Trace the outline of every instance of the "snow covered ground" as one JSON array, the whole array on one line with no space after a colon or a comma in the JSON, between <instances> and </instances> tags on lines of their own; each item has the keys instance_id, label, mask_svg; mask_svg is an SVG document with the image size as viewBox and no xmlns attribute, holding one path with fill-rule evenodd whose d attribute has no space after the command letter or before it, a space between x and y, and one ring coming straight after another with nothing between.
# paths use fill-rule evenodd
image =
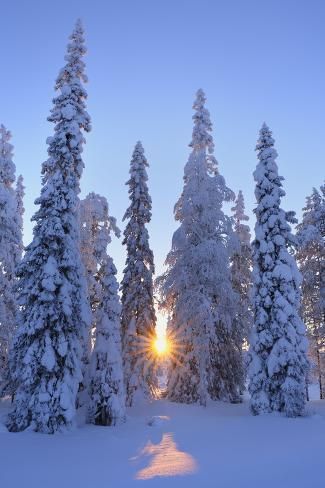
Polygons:
<instances>
[{"instance_id":1,"label":"snow covered ground","mask_svg":"<svg viewBox=\"0 0 325 488\"><path fill-rule=\"evenodd\" d=\"M322 486L321 482L324 459L325 424L325 401L313 401L308 404L309 415L303 418L289 419L276 415L254 417L249 414L247 403L236 405L217 403L211 404L207 408L174 404L160 399L145 407L130 410L127 423L119 427L109 428L90 426L82 426L68 434L44 435L29 432L10 434L0 422L0 488L98 488L109 488L141 486L159 487L268 488L310 488ZM2 402L0 413L3 422L8 405Z\"/></svg>"}]
</instances>

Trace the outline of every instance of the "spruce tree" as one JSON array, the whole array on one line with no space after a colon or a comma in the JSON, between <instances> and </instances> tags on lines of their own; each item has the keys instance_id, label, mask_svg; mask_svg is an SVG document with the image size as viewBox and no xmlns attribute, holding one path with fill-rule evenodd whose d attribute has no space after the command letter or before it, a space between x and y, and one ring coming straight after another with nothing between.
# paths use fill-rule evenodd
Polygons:
<instances>
[{"instance_id":1,"label":"spruce tree","mask_svg":"<svg viewBox=\"0 0 325 488\"><path fill-rule=\"evenodd\" d=\"M116 278L116 269L110 256L107 255L102 258L100 267L97 276L97 280L101 289L101 301L96 313L95 343L90 362L89 394L90 400L88 410L88 422L99 425L115 425L125 420L125 394L122 361L121 334L120 325L120 304L118 294L118 284Z\"/></svg>"},{"instance_id":2,"label":"spruce tree","mask_svg":"<svg viewBox=\"0 0 325 488\"><path fill-rule=\"evenodd\" d=\"M80 203L80 241L81 255L86 275L87 287L92 317L91 325L88 336L85 342L85 347L83 353L83 365L86 375L89 363L96 325L96 311L100 305L101 297L101 288L97 278L98 271L102 257L103 250L110 241L110 234L111 228L119 236L120 232L115 223L115 219L108 216L108 204L105 198L93 192L86 196Z\"/></svg>"},{"instance_id":3,"label":"spruce tree","mask_svg":"<svg viewBox=\"0 0 325 488\"><path fill-rule=\"evenodd\" d=\"M146 226L151 221L151 198L149 194L147 182L148 178L146 169L148 165L141 142L137 142L131 159L130 172L130 177L128 181L130 205L126 211L123 220L127 221L124 233L123 243L126 247L127 256L121 288L122 294L122 310L121 314L123 355L127 405L133 405L135 398L146 397L154 394L156 386L156 381L154 369L155 361L153 350L153 343L155 336L155 324L156 320L153 295L153 283L154 265L153 254L149 245L149 235Z\"/></svg>"},{"instance_id":4,"label":"spruce tree","mask_svg":"<svg viewBox=\"0 0 325 488\"><path fill-rule=\"evenodd\" d=\"M120 304L118 294L118 285L116 279L116 269L112 259L107 253L107 247L111 240L112 231L117 237L121 236L114 217L109 216L109 210L106 198L91 192L81 203L81 247L82 259L85 267L92 314L92 326L88 341L88 350L87 363L90 358L90 366L87 379L89 396L88 403L88 422L100 425L114 425L125 419L125 401L122 364L120 320Z\"/></svg>"},{"instance_id":5,"label":"spruce tree","mask_svg":"<svg viewBox=\"0 0 325 488\"><path fill-rule=\"evenodd\" d=\"M20 248L21 250L19 262L21 259L24 247L23 242L23 218L25 210L24 205L25 188L24 183L23 176L19 175L17 179L16 188L15 193L16 191L16 199L17 205L18 217L20 232Z\"/></svg>"},{"instance_id":6,"label":"spruce tree","mask_svg":"<svg viewBox=\"0 0 325 488\"><path fill-rule=\"evenodd\" d=\"M12 340L16 328L17 314L17 303L14 288L16 279L15 275L16 269L21 257L21 236L19 216L17 210L17 204L15 190L13 186L15 179L15 166L13 162L13 146L10 144L11 134L2 124L0 127L0 396L12 393L9 377L9 367L8 358Z\"/></svg>"},{"instance_id":7,"label":"spruce tree","mask_svg":"<svg viewBox=\"0 0 325 488\"><path fill-rule=\"evenodd\" d=\"M115 218L109 215L109 208L106 198L91 191L80 203L80 218L81 254L86 274L88 292L92 314L92 331L96 326L96 310L100 304L101 296L101 288L97 279L97 275L101 261L106 254L106 249L111 240L111 233L120 238L120 229L117 227Z\"/></svg>"},{"instance_id":8,"label":"spruce tree","mask_svg":"<svg viewBox=\"0 0 325 488\"><path fill-rule=\"evenodd\" d=\"M82 260L84 265L86 276L89 299L93 317L94 317L94 313L99 303L99 287L96 280L96 276L98 269L98 263L97 242L98 242L102 227L104 227L103 217L102 213L103 209L104 198L94 193L89 193L80 203L80 244Z\"/></svg>"},{"instance_id":9,"label":"spruce tree","mask_svg":"<svg viewBox=\"0 0 325 488\"><path fill-rule=\"evenodd\" d=\"M23 178L20 174L16 182L15 195L16 203L17 235L18 236L16 254L17 260L16 258L15 273L22 258L24 248L23 241L23 217L25 210L23 201L25 193L25 188L23 182ZM6 380L3 387L2 394L9 395L13 398L17 387L16 383L11 376L9 366L9 360L6 375ZM15 328L12 332L12 339L14 337L17 325L19 322L19 317L20 311L17 303L16 303L15 324ZM13 346L13 342L11 339L9 346L9 351L8 356L10 359L11 350ZM17 302L16 289L12 290L15 294L15 301ZM16 276L15 281L16 283Z\"/></svg>"},{"instance_id":10,"label":"spruce tree","mask_svg":"<svg viewBox=\"0 0 325 488\"><path fill-rule=\"evenodd\" d=\"M322 186L320 191L314 188L312 194L306 198L306 205L303 210L303 215L301 223L297 227L297 236L298 242L297 259L303 279L302 284L302 312L304 321L307 327L309 340L311 358L315 364L321 399L325 397L325 389L324 380L325 366L322 352L325 346L325 186Z\"/></svg>"},{"instance_id":11,"label":"spruce tree","mask_svg":"<svg viewBox=\"0 0 325 488\"><path fill-rule=\"evenodd\" d=\"M239 301L235 319L235 328L237 336L238 347L241 351L245 341L247 343L250 332L252 326L253 318L251 299L252 273L252 253L250 241L251 237L249 225L245 224L249 219L245 212L244 196L240 189L233 208L234 229L235 235L238 240L237 246L231 260L231 271L233 288L237 293L239 297Z\"/></svg>"},{"instance_id":12,"label":"spruce tree","mask_svg":"<svg viewBox=\"0 0 325 488\"><path fill-rule=\"evenodd\" d=\"M8 428L12 431L20 431L29 427L38 432L51 433L70 427L73 422L78 388L81 380L81 346L89 326L90 318L84 272L81 261L79 245L79 184L84 166L81 155L85 140L82 131L90 131L90 119L85 108L86 92L82 83L86 81L83 58L86 51L82 26L79 20L72 33L65 58L66 62L57 79L55 87L59 93L53 100L53 107L48 120L55 124L53 136L47 139L49 157L42 165L43 184L40 197L34 202L40 207L32 218L35 223L32 242L27 248L18 272L18 289L21 311L19 328L16 334L11 362L12 375L18 386L13 410L8 419Z\"/></svg>"},{"instance_id":13,"label":"spruce tree","mask_svg":"<svg viewBox=\"0 0 325 488\"><path fill-rule=\"evenodd\" d=\"M234 199L233 192L226 186L224 178L219 174L217 162L213 155L214 145L211 134L212 126L209 113L205 106L205 96L203 90L198 90L194 106L194 127L190 146L192 150L184 171L184 186L182 194L175 207L175 219L181 224L173 235L172 248L166 259L167 270L157 281L161 307L169 316L167 332L171 350L171 364L168 380L168 398L173 401L206 405L208 398L238 401L239 395L238 371L241 367L241 354L236 348L232 328L237 300L236 294L232 290L229 259L231 254L232 230L231 219L224 214L222 207L224 202Z\"/></svg>"},{"instance_id":14,"label":"spruce tree","mask_svg":"<svg viewBox=\"0 0 325 488\"><path fill-rule=\"evenodd\" d=\"M256 182L255 196L257 200L255 234L253 245L254 261L254 325L251 338L249 375L250 379L249 390L251 397L251 409L254 415L275 411L284 413L291 417L303 414L305 402L305 376L307 366L305 328L299 316L301 279L292 251L296 243L289 226L296 221L293 212L285 212L281 207L281 199L285 194L282 184L283 177L279 176L276 160L277 154L270 129L264 124L261 129L256 148L259 161L253 176Z\"/></svg>"}]
</instances>

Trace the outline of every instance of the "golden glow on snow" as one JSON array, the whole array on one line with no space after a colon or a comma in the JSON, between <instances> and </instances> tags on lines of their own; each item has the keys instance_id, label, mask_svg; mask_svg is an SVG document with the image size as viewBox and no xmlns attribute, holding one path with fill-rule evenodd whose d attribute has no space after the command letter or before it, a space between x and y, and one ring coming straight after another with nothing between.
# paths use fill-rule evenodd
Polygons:
<instances>
[{"instance_id":1,"label":"golden glow on snow","mask_svg":"<svg viewBox=\"0 0 325 488\"><path fill-rule=\"evenodd\" d=\"M138 459L143 457L152 456L148 466L140 470L136 474L136 479L145 480L157 477L164 477L186 475L194 473L198 468L196 460L189 454L178 449L178 447L173 438L173 433L164 433L161 442L157 444L153 444L150 440L146 445L138 457L133 459Z\"/></svg>"}]
</instances>

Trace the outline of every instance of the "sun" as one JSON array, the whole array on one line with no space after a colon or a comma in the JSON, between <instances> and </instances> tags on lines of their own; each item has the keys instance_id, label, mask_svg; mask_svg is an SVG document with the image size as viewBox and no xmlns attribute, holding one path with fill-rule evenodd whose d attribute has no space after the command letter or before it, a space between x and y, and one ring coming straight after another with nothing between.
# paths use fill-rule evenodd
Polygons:
<instances>
[{"instance_id":1,"label":"sun","mask_svg":"<svg viewBox=\"0 0 325 488\"><path fill-rule=\"evenodd\" d=\"M167 340L165 336L160 336L156 338L154 342L154 348L157 354L160 355L165 355L168 351L168 345Z\"/></svg>"}]
</instances>

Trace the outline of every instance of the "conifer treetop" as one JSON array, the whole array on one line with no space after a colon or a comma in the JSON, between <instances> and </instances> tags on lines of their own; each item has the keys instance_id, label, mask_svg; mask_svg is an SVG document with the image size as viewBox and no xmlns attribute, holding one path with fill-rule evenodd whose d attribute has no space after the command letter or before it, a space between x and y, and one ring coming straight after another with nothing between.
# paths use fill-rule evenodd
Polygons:
<instances>
[{"instance_id":1,"label":"conifer treetop","mask_svg":"<svg viewBox=\"0 0 325 488\"><path fill-rule=\"evenodd\" d=\"M25 209L23 203L23 199L25 195L25 192L24 179L22 175L19 175L17 179L16 187L17 203L18 209L18 213L22 216L24 213Z\"/></svg>"},{"instance_id":2,"label":"conifer treetop","mask_svg":"<svg viewBox=\"0 0 325 488\"><path fill-rule=\"evenodd\" d=\"M77 194L80 193L79 182L84 166L81 155L85 141L82 130L87 132L91 131L90 117L86 110L87 93L82 83L88 80L84 73L85 64L82 59L86 52L84 44L83 29L81 24L78 20L70 38L71 42L67 45L66 64L60 72L54 88L60 93L53 99L53 104L48 121L55 123L54 136L47 139L49 158L42 164L43 183L59 176L54 169L59 165L62 172L60 178L64 177ZM45 199L48 192L42 191L42 195L35 203L40 204L45 192ZM74 207L77 202L70 202ZM57 182L57 187L63 183ZM72 170L75 176L71 175Z\"/></svg>"},{"instance_id":3,"label":"conifer treetop","mask_svg":"<svg viewBox=\"0 0 325 488\"><path fill-rule=\"evenodd\" d=\"M218 163L214 155L214 144L212 134L212 124L209 111L205 108L206 97L203 90L199 89L196 94L196 97L193 106L195 112L192 117L194 124L192 134L192 139L189 146L193 148L194 152L205 150L207 151L206 160L207 170L210 175L218 175Z\"/></svg>"},{"instance_id":4,"label":"conifer treetop","mask_svg":"<svg viewBox=\"0 0 325 488\"><path fill-rule=\"evenodd\" d=\"M85 141L81 131L89 132L91 129L90 117L86 110L86 105L87 93L82 82L86 82L87 78L84 72L85 65L82 59L86 53L86 49L84 44L83 27L78 20L70 38L71 42L67 45L67 53L65 57L67 63L60 72L55 85L55 89L60 92L53 100L53 104L48 121L55 123L55 132L54 136L47 139L49 159L43 165L42 170L43 174L50 173L54 164L57 164L58 159L57 154L62 153L62 164L66 164L73 165L74 170L76 170L80 179L84 165L81 159L81 155Z\"/></svg>"},{"instance_id":5,"label":"conifer treetop","mask_svg":"<svg viewBox=\"0 0 325 488\"><path fill-rule=\"evenodd\" d=\"M134 223L137 222L141 227L150 222L151 216L151 208L152 202L147 186L148 177L146 169L149 165L145 156L143 147L141 142L138 141L135 146L132 156L129 173L130 177L126 183L129 187L128 193L129 193L130 204L124 215L123 220L130 219L129 223L127 225L124 233L125 237L124 242L125 244L132 227L132 232L139 232L140 228L134 229Z\"/></svg>"},{"instance_id":6,"label":"conifer treetop","mask_svg":"<svg viewBox=\"0 0 325 488\"><path fill-rule=\"evenodd\" d=\"M286 232L287 243L291 246L296 246L296 240L291 231L290 223L296 223L295 212L292 211L286 212L280 208L281 203L281 199L286 194L282 186L283 177L279 175L276 160L278 154L274 147L274 140L272 136L272 132L265 122L264 122L259 133L259 138L256 146L259 162L253 174L256 182L255 193L257 201L257 206L254 210L257 220L265 231L270 228L274 228L275 218L281 221L282 230ZM257 238L262 238L259 233ZM277 217L273 214L277 213ZM265 214L263 218L261 214Z\"/></svg>"},{"instance_id":7,"label":"conifer treetop","mask_svg":"<svg viewBox=\"0 0 325 488\"><path fill-rule=\"evenodd\" d=\"M316 239L322 241L325 236L325 187L321 186L319 191L315 188L312 189L312 193L306 199L306 204L303 210L303 215L302 222L297 226L299 237L299 242L300 246L304 242L305 244Z\"/></svg>"},{"instance_id":8,"label":"conifer treetop","mask_svg":"<svg viewBox=\"0 0 325 488\"><path fill-rule=\"evenodd\" d=\"M6 187L10 187L15 180L15 165L12 160L13 156L13 147L10 143L11 136L11 132L2 124L0 126L0 182Z\"/></svg>"},{"instance_id":9,"label":"conifer treetop","mask_svg":"<svg viewBox=\"0 0 325 488\"><path fill-rule=\"evenodd\" d=\"M255 194L258 203L263 203L262 208L269 206L274 206L275 201L280 205L280 200L285 194L282 185L283 177L278 175L278 169L276 161L275 161L278 155L276 150L274 148L274 140L272 136L272 132L264 121L259 134L259 138L256 145L256 150L258 154L259 163L254 173L254 180L262 183L256 187ZM255 211L257 213L262 209L259 205ZM265 193L273 197L271 198L265 197ZM279 187L276 191L275 187ZM260 200L263 196L263 201Z\"/></svg>"},{"instance_id":10,"label":"conifer treetop","mask_svg":"<svg viewBox=\"0 0 325 488\"><path fill-rule=\"evenodd\" d=\"M195 112L192 118L193 118L194 124L192 134L192 139L189 145L194 149L208 148L209 154L212 154L214 150L214 146L213 139L211 134L212 130L212 124L210 119L210 115L209 111L205 107L206 97L204 91L201 89L199 89L196 94L196 98L193 105Z\"/></svg>"},{"instance_id":11,"label":"conifer treetop","mask_svg":"<svg viewBox=\"0 0 325 488\"><path fill-rule=\"evenodd\" d=\"M111 243L111 231L117 237L119 238L121 233L116 223L116 218L110 216L109 206L106 198L94 192L90 192L81 202L81 208L82 216L86 222L85 225L92 226L95 221L98 228L96 230L98 235L99 243L101 244L102 248L106 250L107 245Z\"/></svg>"},{"instance_id":12,"label":"conifer treetop","mask_svg":"<svg viewBox=\"0 0 325 488\"><path fill-rule=\"evenodd\" d=\"M56 89L61 88L64 84L68 84L76 78L81 80L86 83L88 80L87 76L84 71L85 69L85 64L82 57L86 55L87 50L85 46L84 30L81 19L77 19L74 30L73 31L69 38L71 42L68 43L67 48L67 52L64 58L67 64L61 69L57 78L55 87Z\"/></svg>"},{"instance_id":13,"label":"conifer treetop","mask_svg":"<svg viewBox=\"0 0 325 488\"><path fill-rule=\"evenodd\" d=\"M146 183L148 179L146 169L149 165L145 156L143 147L141 141L138 141L135 146L133 152L129 171L130 177L126 183L129 187L129 195L131 200L136 200L140 198L140 193L136 189L136 185L139 185L140 183L147 188ZM149 195L148 200L151 204L151 199ZM125 213L124 220L127 216Z\"/></svg>"},{"instance_id":14,"label":"conifer treetop","mask_svg":"<svg viewBox=\"0 0 325 488\"><path fill-rule=\"evenodd\" d=\"M245 207L244 198L242 190L239 190L237 198L235 201L235 205L230 209L234 212L235 227L235 231L239 238L241 242L249 245L251 236L250 234L250 230L249 226L241 223L250 219L245 213Z\"/></svg>"}]
</instances>

